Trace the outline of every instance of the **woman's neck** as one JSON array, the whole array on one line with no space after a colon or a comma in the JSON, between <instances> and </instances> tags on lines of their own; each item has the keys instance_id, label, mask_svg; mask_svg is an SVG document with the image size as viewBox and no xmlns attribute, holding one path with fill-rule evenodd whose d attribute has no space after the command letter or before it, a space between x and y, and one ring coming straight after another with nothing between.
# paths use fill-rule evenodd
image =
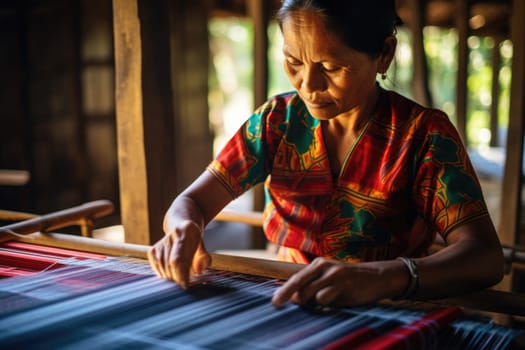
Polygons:
<instances>
[{"instance_id":1,"label":"woman's neck","mask_svg":"<svg viewBox=\"0 0 525 350\"><path fill-rule=\"evenodd\" d=\"M332 135L343 137L346 135L351 134L355 135L359 133L362 128L366 125L375 112L380 93L380 90L377 86L369 96L369 97L363 104L359 105L348 111L334 118L332 118L326 121L326 126Z\"/></svg>"}]
</instances>

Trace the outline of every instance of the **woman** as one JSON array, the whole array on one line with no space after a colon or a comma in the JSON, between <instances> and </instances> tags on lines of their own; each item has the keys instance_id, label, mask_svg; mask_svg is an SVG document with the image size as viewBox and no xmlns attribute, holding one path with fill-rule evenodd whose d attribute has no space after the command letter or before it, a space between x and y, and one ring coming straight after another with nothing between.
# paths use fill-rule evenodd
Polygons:
<instances>
[{"instance_id":1,"label":"woman","mask_svg":"<svg viewBox=\"0 0 525 350\"><path fill-rule=\"evenodd\" d=\"M185 288L188 284L190 272L201 273L211 262L202 242L203 227L230 201L258 183L265 182L266 205L264 213L264 229L268 239L279 245L281 259L309 264L288 280L274 295L272 302L277 308L289 301L301 304L315 302L321 305L351 306L369 303L385 298L436 298L487 287L502 279L503 259L500 244L488 213L478 181L456 130L443 112L423 107L393 92L382 89L376 81L378 75L384 79L396 48L395 27L398 21L393 0L325 0L285 0L277 15L283 35L284 70L296 91L272 97L250 117L201 176L174 200L165 217L164 227L166 236L154 245L149 253L150 264L160 277L175 281ZM434 255L426 254L438 233L447 246Z\"/></svg>"}]
</instances>

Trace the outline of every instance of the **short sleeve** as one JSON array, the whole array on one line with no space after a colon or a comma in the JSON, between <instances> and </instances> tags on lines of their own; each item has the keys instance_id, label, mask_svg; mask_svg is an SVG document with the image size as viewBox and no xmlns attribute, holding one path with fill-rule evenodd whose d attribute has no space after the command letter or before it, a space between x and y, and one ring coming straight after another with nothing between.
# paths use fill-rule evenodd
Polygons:
<instances>
[{"instance_id":1,"label":"short sleeve","mask_svg":"<svg viewBox=\"0 0 525 350\"><path fill-rule=\"evenodd\" d=\"M283 134L283 130L286 126L285 120L286 114L286 104L289 99L289 95L279 95L269 100L255 111L238 130L207 168L214 174L234 198L240 195L252 187L264 181L271 170L271 165L277 148Z\"/></svg>"},{"instance_id":2,"label":"short sleeve","mask_svg":"<svg viewBox=\"0 0 525 350\"><path fill-rule=\"evenodd\" d=\"M431 120L416 164L416 179L414 188L417 208L428 223L445 237L451 230L459 225L488 214L479 181L463 144L455 128L443 113L433 111L429 119Z\"/></svg>"}]
</instances>

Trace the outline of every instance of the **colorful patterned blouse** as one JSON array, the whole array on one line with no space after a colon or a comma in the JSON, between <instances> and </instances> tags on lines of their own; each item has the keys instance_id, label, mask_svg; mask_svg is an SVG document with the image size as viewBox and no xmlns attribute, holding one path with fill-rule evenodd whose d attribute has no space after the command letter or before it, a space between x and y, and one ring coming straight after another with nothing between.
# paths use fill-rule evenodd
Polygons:
<instances>
[{"instance_id":1,"label":"colorful patterned blouse","mask_svg":"<svg viewBox=\"0 0 525 350\"><path fill-rule=\"evenodd\" d=\"M264 229L268 239L282 247L281 254L287 260L306 263L318 255L351 262L390 259L400 256L421 256L426 254L437 232L445 237L454 227L488 214L479 183L457 131L443 112L425 108L394 92L381 90L376 111L349 152L337 179L332 174L322 131L322 123L310 115L303 102L296 93L278 95L270 99L249 118L208 168L224 185L235 198L256 184L265 181Z\"/></svg>"}]
</instances>

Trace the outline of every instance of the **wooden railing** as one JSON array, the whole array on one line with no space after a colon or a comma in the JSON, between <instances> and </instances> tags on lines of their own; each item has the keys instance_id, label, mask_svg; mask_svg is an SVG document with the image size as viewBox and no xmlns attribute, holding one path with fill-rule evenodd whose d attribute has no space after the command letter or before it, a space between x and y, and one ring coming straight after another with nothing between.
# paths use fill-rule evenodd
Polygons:
<instances>
[{"instance_id":1,"label":"wooden railing","mask_svg":"<svg viewBox=\"0 0 525 350\"><path fill-rule=\"evenodd\" d=\"M73 226L80 226L82 236L89 237L93 228L95 219L108 215L113 212L114 207L111 201L105 200L99 200L86 203L78 206L55 212L43 215L39 215L10 211L0 211L0 219L12 221L23 220L1 227L0 228L0 242L8 240L14 235L23 235L38 232L49 232L63 228Z\"/></svg>"}]
</instances>

